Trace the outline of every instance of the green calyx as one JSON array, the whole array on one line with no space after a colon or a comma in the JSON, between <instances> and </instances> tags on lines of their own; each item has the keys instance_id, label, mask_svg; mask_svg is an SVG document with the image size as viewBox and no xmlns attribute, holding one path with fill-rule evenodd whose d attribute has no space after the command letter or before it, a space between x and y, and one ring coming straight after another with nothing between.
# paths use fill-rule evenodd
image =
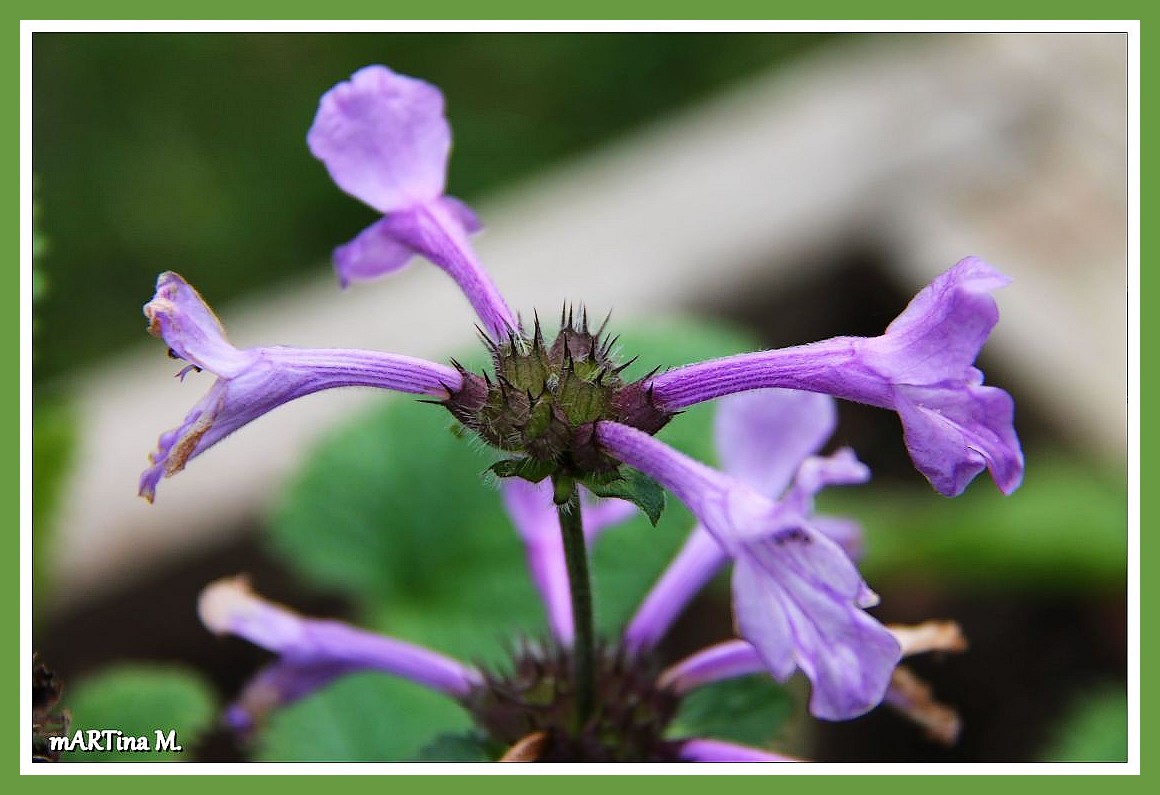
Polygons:
<instances>
[{"instance_id":1,"label":"green calyx","mask_svg":"<svg viewBox=\"0 0 1160 795\"><path fill-rule=\"evenodd\" d=\"M621 375L631 362L617 363L612 354L616 339L604 336L604 327L590 332L586 311L577 318L571 310L561 314L561 329L550 345L545 341L538 316L531 334L513 332L502 343L486 340L492 360L492 373L477 375L456 364L463 378L463 386L443 403L458 421L493 447L515 455L492 468L499 476L519 476L535 482L549 476L565 476L587 482L616 480L620 464L597 446L595 424L603 420L616 421L654 434L673 416L656 406L645 379L627 384Z\"/></svg>"}]
</instances>

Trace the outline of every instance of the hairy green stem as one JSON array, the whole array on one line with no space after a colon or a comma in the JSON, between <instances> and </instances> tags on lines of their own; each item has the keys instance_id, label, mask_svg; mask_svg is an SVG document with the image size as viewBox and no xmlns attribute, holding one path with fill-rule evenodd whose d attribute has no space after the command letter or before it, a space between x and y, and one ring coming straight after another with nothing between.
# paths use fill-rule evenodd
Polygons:
<instances>
[{"instance_id":1,"label":"hairy green stem","mask_svg":"<svg viewBox=\"0 0 1160 795\"><path fill-rule=\"evenodd\" d=\"M578 492L575 482L567 478L554 478L553 482L569 580L574 628L574 646L573 650L575 701L575 728L578 733L592 714L595 703L595 636L592 594L588 570L587 552Z\"/></svg>"}]
</instances>

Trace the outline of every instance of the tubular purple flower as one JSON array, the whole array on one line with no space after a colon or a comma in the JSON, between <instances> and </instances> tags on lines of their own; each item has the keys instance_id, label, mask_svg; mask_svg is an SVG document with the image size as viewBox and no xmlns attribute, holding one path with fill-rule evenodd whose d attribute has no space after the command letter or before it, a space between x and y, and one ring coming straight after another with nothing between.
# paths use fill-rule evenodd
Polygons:
<instances>
[{"instance_id":1,"label":"tubular purple flower","mask_svg":"<svg viewBox=\"0 0 1160 795\"><path fill-rule=\"evenodd\" d=\"M700 738L685 741L680 748L679 755L682 760L693 762L741 763L748 762L799 762L803 760L746 746L718 740Z\"/></svg>"},{"instance_id":2,"label":"tubular purple flower","mask_svg":"<svg viewBox=\"0 0 1160 795\"><path fill-rule=\"evenodd\" d=\"M1023 471L1023 454L1013 426L1013 400L1004 390L983 385L983 374L972 365L999 316L991 291L1010 283L1008 278L976 257L966 257L920 292L880 337L841 337L801 346L740 355L684 366L654 377L649 383L655 399L664 410L674 411L727 394L772 387L784 387L823 393L896 411L902 421L905 442L916 467L941 494L953 496L962 492L973 477L987 467L999 489L1008 495L1020 485Z\"/></svg>"},{"instance_id":3,"label":"tubular purple flower","mask_svg":"<svg viewBox=\"0 0 1160 795\"><path fill-rule=\"evenodd\" d=\"M697 652L666 669L657 680L660 686L669 688L682 695L704 685L765 671L764 663L752 644L744 640L735 639L713 645Z\"/></svg>"},{"instance_id":4,"label":"tubular purple flower","mask_svg":"<svg viewBox=\"0 0 1160 795\"><path fill-rule=\"evenodd\" d=\"M443 114L444 100L438 88L424 81L397 74L383 66L368 66L354 73L349 81L340 83L324 95L306 140L313 155L324 163L333 180L344 191L385 215L333 254L340 283L369 280L400 269L417 253L446 271L457 282L493 339L505 339L509 329L517 329L516 319L474 253L467 237L481 227L474 213L461 201L443 195L451 140L450 128Z\"/></svg>"},{"instance_id":5,"label":"tubular purple flower","mask_svg":"<svg viewBox=\"0 0 1160 795\"><path fill-rule=\"evenodd\" d=\"M508 478L502 482L502 493L505 507L526 547L528 566L534 583L541 595L553 634L562 645L570 646L575 638L568 576L561 532L550 481L546 480L536 484L517 478ZM581 506L586 540L590 545L602 530L630 517L635 511L635 506L623 500L593 498L588 492L581 490Z\"/></svg>"},{"instance_id":6,"label":"tubular purple flower","mask_svg":"<svg viewBox=\"0 0 1160 795\"><path fill-rule=\"evenodd\" d=\"M227 711L227 720L235 729L248 730L273 708L291 703L325 686L341 675L358 671L377 671L401 677L456 699L463 699L484 680L477 670L434 651L352 627L341 622L307 618L254 594L244 576L222 579L208 585L199 596L198 611L202 623L215 634L233 634L280 655L279 660L262 670L246 687L237 703Z\"/></svg>"},{"instance_id":7,"label":"tubular purple flower","mask_svg":"<svg viewBox=\"0 0 1160 795\"><path fill-rule=\"evenodd\" d=\"M785 492L796 472L802 485L816 485L816 471L822 460L810 458L828 441L836 425L836 409L833 399L823 394L770 388L728 397L721 402L715 417L715 443L724 471L772 499ZM625 645L637 652L655 647L687 604L729 558L702 526L697 525L676 557L643 602L625 632ZM861 549L861 527L855 522L841 518L811 515L810 524L840 544L853 559ZM858 483L867 472L858 463L851 475ZM837 466L848 466L849 453L840 455ZM798 497L803 516L812 512Z\"/></svg>"},{"instance_id":8,"label":"tubular purple flower","mask_svg":"<svg viewBox=\"0 0 1160 795\"><path fill-rule=\"evenodd\" d=\"M314 392L337 387L364 386L442 398L461 387L462 378L454 368L414 358L372 351L275 347L237 349L228 342L220 322L198 293L178 274L170 272L159 275L155 297L143 308L152 334L163 339L174 356L190 363L180 374L182 378L190 371L208 370L218 377L209 391L186 416L181 425L160 435L157 450L150 454L151 465L141 476L139 493L152 502L158 481L183 469L187 462L246 424L282 404Z\"/></svg>"},{"instance_id":9,"label":"tubular purple flower","mask_svg":"<svg viewBox=\"0 0 1160 795\"><path fill-rule=\"evenodd\" d=\"M733 562L733 611L740 636L754 645L771 675L783 682L799 667L813 683L810 712L823 719L840 720L855 717L876 706L881 700L900 655L899 644L888 631L862 610L878 602L840 546L809 525L805 512L813 492L823 485L863 480L867 472L851 455L841 455L803 475L784 501L773 502L742 483L692 460L641 431L605 420L597 424L597 440L608 453L656 479L686 504Z\"/></svg>"}]
</instances>

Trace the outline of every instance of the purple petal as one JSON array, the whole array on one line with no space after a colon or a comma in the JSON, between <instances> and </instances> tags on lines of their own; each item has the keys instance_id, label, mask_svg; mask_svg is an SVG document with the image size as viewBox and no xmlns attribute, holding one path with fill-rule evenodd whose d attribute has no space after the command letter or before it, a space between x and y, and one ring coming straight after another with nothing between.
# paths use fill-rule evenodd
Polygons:
<instances>
[{"instance_id":1,"label":"purple petal","mask_svg":"<svg viewBox=\"0 0 1160 795\"><path fill-rule=\"evenodd\" d=\"M694 762L740 763L749 762L798 762L802 760L750 747L711 739L699 738L685 741L681 747L679 754L682 760Z\"/></svg>"},{"instance_id":2,"label":"purple petal","mask_svg":"<svg viewBox=\"0 0 1160 795\"><path fill-rule=\"evenodd\" d=\"M1014 401L1008 393L1000 389L980 385L981 373L971 368L977 376L972 375L972 382L951 387L901 386L896 389L897 409L903 424L905 442L917 469L928 478L936 490L947 496L956 496L963 492L972 479L985 468L990 470L993 480L1004 494L1012 494L1022 482L1024 462L1021 446L1013 425Z\"/></svg>"},{"instance_id":3,"label":"purple petal","mask_svg":"<svg viewBox=\"0 0 1160 795\"><path fill-rule=\"evenodd\" d=\"M814 507L814 497L825 487L839 485L854 485L864 483L870 479L870 469L858 460L851 449L844 448L829 456L823 457L811 456L802 461L797 470L792 486L783 496L780 501L803 517L812 515Z\"/></svg>"},{"instance_id":4,"label":"purple petal","mask_svg":"<svg viewBox=\"0 0 1160 795\"><path fill-rule=\"evenodd\" d=\"M228 727L239 734L247 734L259 726L272 711L291 704L324 688L343 676L362 670L359 666L349 663L302 663L284 660L279 660L264 667L248 681L235 701L226 709L224 717Z\"/></svg>"},{"instance_id":5,"label":"purple petal","mask_svg":"<svg viewBox=\"0 0 1160 795\"><path fill-rule=\"evenodd\" d=\"M809 519L810 525L839 545L852 561L858 561L864 553L864 535L862 526L856 521L848 518L817 514L813 514Z\"/></svg>"},{"instance_id":6,"label":"purple petal","mask_svg":"<svg viewBox=\"0 0 1160 795\"><path fill-rule=\"evenodd\" d=\"M475 669L436 652L391 638L364 631L337 621L306 618L251 592L245 577L220 579L206 587L199 598L198 610L202 623L215 634L234 634L280 655L282 663L261 673L254 686L260 688L276 687L281 699L290 696L299 698L341 674L358 670L380 671L407 679L454 698L463 698L483 681Z\"/></svg>"},{"instance_id":7,"label":"purple petal","mask_svg":"<svg viewBox=\"0 0 1160 795\"><path fill-rule=\"evenodd\" d=\"M396 239L391 232L386 219L381 219L365 229L349 242L336 248L333 254L333 262L341 286L346 287L355 282L365 282L399 270L409 263L416 253L414 249Z\"/></svg>"},{"instance_id":8,"label":"purple petal","mask_svg":"<svg viewBox=\"0 0 1160 795\"><path fill-rule=\"evenodd\" d=\"M414 247L416 235L408 229L408 213L404 211L382 219L370 225L349 242L336 248L333 254L334 267L343 288L354 282L367 282L403 269L416 255L426 253ZM444 209L448 218L464 233L473 233L482 227L473 210L460 200L445 196L437 199L435 203ZM437 250L450 249L454 246L427 247L434 255Z\"/></svg>"},{"instance_id":9,"label":"purple petal","mask_svg":"<svg viewBox=\"0 0 1160 795\"><path fill-rule=\"evenodd\" d=\"M999 318L999 310L990 292L1010 284L1011 279L976 257L968 257L959 262L918 293L899 316L890 324L883 335L873 339L873 350L868 359L871 366L890 372L897 383L932 384L966 371L972 364ZM885 360L881 363L874 361L877 356Z\"/></svg>"},{"instance_id":10,"label":"purple petal","mask_svg":"<svg viewBox=\"0 0 1160 795\"><path fill-rule=\"evenodd\" d=\"M775 499L788 486L801 462L822 447L833 433L837 419L836 406L830 397L818 393L770 388L728 397L720 402L715 416L716 446L722 469L767 496Z\"/></svg>"},{"instance_id":11,"label":"purple petal","mask_svg":"<svg viewBox=\"0 0 1160 795\"><path fill-rule=\"evenodd\" d=\"M435 199L443 193L451 141L450 127L443 115L444 103L440 89L423 81L397 74L382 66L370 66L357 71L348 82L339 83L322 97L316 117L307 137L311 152L325 164L332 178L341 189L383 213L406 209Z\"/></svg>"},{"instance_id":12,"label":"purple petal","mask_svg":"<svg viewBox=\"0 0 1160 795\"><path fill-rule=\"evenodd\" d=\"M731 640L708 647L680 661L664 671L658 680L658 686L670 688L680 694L686 693L700 686L765 671L765 663L752 644L743 640Z\"/></svg>"},{"instance_id":13,"label":"purple petal","mask_svg":"<svg viewBox=\"0 0 1160 795\"><path fill-rule=\"evenodd\" d=\"M739 634L752 643L774 676L783 680L798 666L812 682L810 712L827 720L844 720L863 714L881 702L902 650L890 632L859 608L868 589L842 549L821 534L800 526L783 531L760 543L749 544L736 561L734 573L734 608Z\"/></svg>"},{"instance_id":14,"label":"purple petal","mask_svg":"<svg viewBox=\"0 0 1160 795\"><path fill-rule=\"evenodd\" d=\"M482 230L482 223L477 215L471 207L461 200L451 196L441 196L437 201L440 207L454 220L458 227L468 234L473 234Z\"/></svg>"}]
</instances>

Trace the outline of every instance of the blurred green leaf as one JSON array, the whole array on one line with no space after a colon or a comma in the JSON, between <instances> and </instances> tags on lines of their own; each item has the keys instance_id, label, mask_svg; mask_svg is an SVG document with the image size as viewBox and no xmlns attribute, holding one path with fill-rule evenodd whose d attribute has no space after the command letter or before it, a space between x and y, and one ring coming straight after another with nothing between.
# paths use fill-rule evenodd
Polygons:
<instances>
[{"instance_id":1,"label":"blurred green leaf","mask_svg":"<svg viewBox=\"0 0 1160 795\"><path fill-rule=\"evenodd\" d=\"M940 499L924 488L906 490L869 487L830 490L819 496L819 509L857 517L867 531L867 552L862 567L871 583L879 576L901 573L969 583L973 586L1067 588L1079 586L1117 587L1125 581L1127 561L1127 483L1080 461L1048 453L1030 456L1024 485L1010 497L1005 497L983 476L962 496L953 500Z\"/></svg>"},{"instance_id":2,"label":"blurred green leaf","mask_svg":"<svg viewBox=\"0 0 1160 795\"><path fill-rule=\"evenodd\" d=\"M1111 685L1080 698L1058 724L1055 739L1041 756L1042 761L1067 762L1127 761L1128 715L1126 690L1123 685Z\"/></svg>"},{"instance_id":3,"label":"blurred green leaf","mask_svg":"<svg viewBox=\"0 0 1160 795\"><path fill-rule=\"evenodd\" d=\"M504 749L494 749L486 738L475 732L459 734L441 734L421 749L415 761L436 762L434 761L487 762L495 761Z\"/></svg>"},{"instance_id":4,"label":"blurred green leaf","mask_svg":"<svg viewBox=\"0 0 1160 795\"><path fill-rule=\"evenodd\" d=\"M471 725L469 716L452 700L410 682L375 673L361 673L342 678L334 684L271 716L270 723L259 735L258 758L264 761L403 761L415 758L434 735L467 731Z\"/></svg>"},{"instance_id":5,"label":"blurred green leaf","mask_svg":"<svg viewBox=\"0 0 1160 795\"><path fill-rule=\"evenodd\" d=\"M51 570L50 559L52 547L52 522L60 496L60 491L70 467L74 450L76 433L75 418L70 406L62 403L43 401L36 402L33 413L33 484L32 499L34 604L44 604L52 584L47 581L47 573Z\"/></svg>"},{"instance_id":6,"label":"blurred green leaf","mask_svg":"<svg viewBox=\"0 0 1160 795\"><path fill-rule=\"evenodd\" d=\"M48 378L142 336L139 312L126 311L128 297L145 302L159 262L182 272L217 306L235 295L262 291L291 272L321 274L334 243L350 238L374 218L372 211L338 191L306 147L304 139L322 93L360 67L379 62L442 87L455 140L449 192L472 201L574 154L590 151L635 126L645 124L825 40L831 34L721 33L400 33L245 33L214 35L161 33L76 35L45 32L33 50L33 157L53 246L53 282L62 286L44 302L42 323L55 331L39 351L38 378Z\"/></svg>"},{"instance_id":7,"label":"blurred green leaf","mask_svg":"<svg viewBox=\"0 0 1160 795\"><path fill-rule=\"evenodd\" d=\"M166 735L172 730L182 751L121 752L70 751L61 758L76 761L158 761L188 758L202 733L213 725L217 713L216 700L211 689L195 674L188 670L138 664L126 664L115 667L66 689L63 701L72 714L70 733L80 730L120 730L125 737L147 737L151 748L156 747L156 731Z\"/></svg>"},{"instance_id":8,"label":"blurred green leaf","mask_svg":"<svg viewBox=\"0 0 1160 795\"><path fill-rule=\"evenodd\" d=\"M709 737L765 748L792 712L792 700L787 692L768 676L759 674L724 681L705 686L693 691L682 701L679 712L669 732L670 737Z\"/></svg>"}]
</instances>

